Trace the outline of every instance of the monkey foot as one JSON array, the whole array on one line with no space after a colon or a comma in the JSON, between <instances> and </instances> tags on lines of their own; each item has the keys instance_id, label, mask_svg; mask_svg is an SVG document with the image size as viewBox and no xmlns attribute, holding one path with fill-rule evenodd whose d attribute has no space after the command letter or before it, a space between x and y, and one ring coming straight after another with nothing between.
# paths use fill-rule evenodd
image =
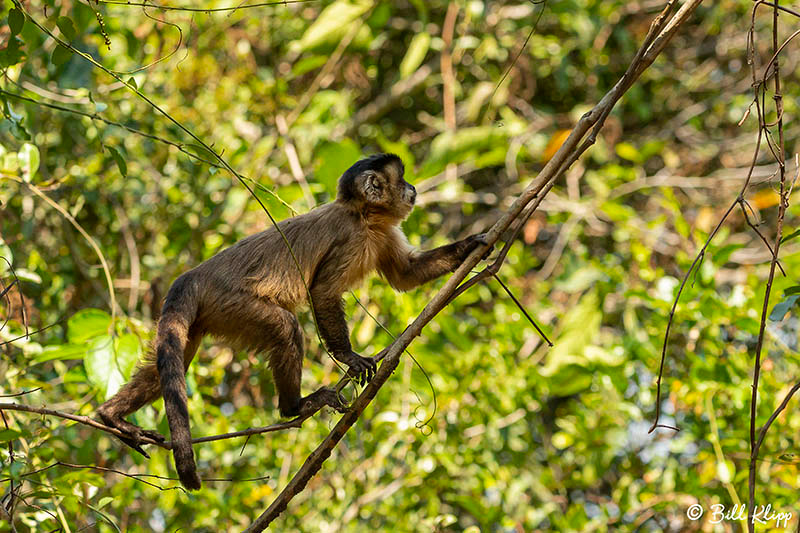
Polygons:
<instances>
[{"instance_id":1,"label":"monkey foot","mask_svg":"<svg viewBox=\"0 0 800 533\"><path fill-rule=\"evenodd\" d=\"M120 436L118 437L122 442L148 458L150 457L142 448L143 441L145 438L160 442L164 442L166 438L154 430L146 430L122 419L105 415L101 412L98 412L99 417L104 424L114 428L125 434L125 437Z\"/></svg>"},{"instance_id":2,"label":"monkey foot","mask_svg":"<svg viewBox=\"0 0 800 533\"><path fill-rule=\"evenodd\" d=\"M298 416L303 417L307 417L313 415L323 407L328 406L341 413L346 412L346 408L339 395L335 390L324 387L307 396L301 400Z\"/></svg>"},{"instance_id":3,"label":"monkey foot","mask_svg":"<svg viewBox=\"0 0 800 533\"><path fill-rule=\"evenodd\" d=\"M470 254L475 248L489 244L486 233L479 234L475 234L467 238L471 241L471 247L468 249ZM481 258L481 260L486 260L490 256L493 251L493 247L490 247L484 254Z\"/></svg>"},{"instance_id":4,"label":"monkey foot","mask_svg":"<svg viewBox=\"0 0 800 533\"><path fill-rule=\"evenodd\" d=\"M354 378L361 385L365 385L374 378L377 368L377 364L373 358L366 358L354 352L350 351L351 352L334 353L334 358L339 361L348 365L348 375Z\"/></svg>"}]
</instances>

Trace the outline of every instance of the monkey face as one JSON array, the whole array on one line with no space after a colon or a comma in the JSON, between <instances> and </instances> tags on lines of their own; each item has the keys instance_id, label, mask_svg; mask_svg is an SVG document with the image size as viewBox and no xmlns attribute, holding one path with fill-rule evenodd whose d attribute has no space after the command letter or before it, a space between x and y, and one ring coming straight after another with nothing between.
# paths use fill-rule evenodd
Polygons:
<instances>
[{"instance_id":1,"label":"monkey face","mask_svg":"<svg viewBox=\"0 0 800 533\"><path fill-rule=\"evenodd\" d=\"M405 219L413 208L416 197L416 189L404 179L404 168L400 158L393 154L377 154L356 163L342 175L339 181L338 201L353 202L361 211L381 212L393 218Z\"/></svg>"}]
</instances>

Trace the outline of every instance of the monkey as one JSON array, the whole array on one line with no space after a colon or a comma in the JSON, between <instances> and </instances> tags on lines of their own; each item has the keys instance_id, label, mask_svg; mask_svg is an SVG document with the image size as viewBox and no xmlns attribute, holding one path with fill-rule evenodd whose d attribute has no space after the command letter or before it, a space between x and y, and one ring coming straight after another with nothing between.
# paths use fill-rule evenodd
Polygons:
<instances>
[{"instance_id":1,"label":"monkey","mask_svg":"<svg viewBox=\"0 0 800 533\"><path fill-rule=\"evenodd\" d=\"M487 244L482 233L425 252L411 247L400 225L413 210L417 190L404 179L404 165L397 155L380 153L356 162L339 177L336 200L282 221L266 230L244 238L178 277L167 292L157 324L153 349L140 365L129 382L96 410L100 420L126 434L122 441L147 456L140 444L143 436L164 442L164 436L127 422L124 418L163 394L175 464L181 484L192 491L201 488L191 441L185 374L205 334L227 341L235 348L267 354L277 391L279 412L283 417L310 416L326 405L342 413L346 409L336 391L325 386L306 396L301 396L301 376L304 347L302 331L295 313L299 306L309 304L321 336L335 360L348 366L348 374L363 385L374 377L377 363L352 351L341 295L376 269L395 290L406 291L456 269L478 246Z\"/></svg>"}]
</instances>

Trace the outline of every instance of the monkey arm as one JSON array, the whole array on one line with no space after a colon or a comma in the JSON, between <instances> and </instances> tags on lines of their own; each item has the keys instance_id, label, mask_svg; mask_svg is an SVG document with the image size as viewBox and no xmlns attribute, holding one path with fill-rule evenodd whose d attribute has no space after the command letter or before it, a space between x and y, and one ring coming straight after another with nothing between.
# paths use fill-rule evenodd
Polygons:
<instances>
[{"instance_id":1,"label":"monkey arm","mask_svg":"<svg viewBox=\"0 0 800 533\"><path fill-rule=\"evenodd\" d=\"M424 252L416 250L408 246L396 248L388 251L381 259L378 266L379 271L395 289L403 291L409 290L434 279L448 272L454 271L466 258L472 251L484 242L482 234L471 236L465 239Z\"/></svg>"},{"instance_id":2,"label":"monkey arm","mask_svg":"<svg viewBox=\"0 0 800 533\"><path fill-rule=\"evenodd\" d=\"M348 374L357 378L362 385L374 378L376 364L372 359L363 357L353 351L349 338L349 330L347 325L341 297L328 294L323 290L319 290L312 286L311 293L313 310L320 334L335 359L349 367Z\"/></svg>"},{"instance_id":3,"label":"monkey arm","mask_svg":"<svg viewBox=\"0 0 800 533\"><path fill-rule=\"evenodd\" d=\"M341 298L326 295L320 291L315 291L313 288L311 292L313 309L321 335L329 350L335 354L345 352L351 351L351 344L349 338L349 332L343 308L343 302Z\"/></svg>"}]
</instances>

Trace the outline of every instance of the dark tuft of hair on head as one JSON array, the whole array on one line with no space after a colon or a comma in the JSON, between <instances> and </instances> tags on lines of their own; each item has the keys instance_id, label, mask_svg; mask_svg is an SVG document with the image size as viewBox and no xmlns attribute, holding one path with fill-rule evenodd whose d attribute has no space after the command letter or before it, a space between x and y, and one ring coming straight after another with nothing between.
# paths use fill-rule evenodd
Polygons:
<instances>
[{"instance_id":1,"label":"dark tuft of hair on head","mask_svg":"<svg viewBox=\"0 0 800 533\"><path fill-rule=\"evenodd\" d=\"M402 161L396 154L386 153L378 153L370 156L355 163L343 173L339 180L338 187L338 198L345 201L355 198L355 192L354 188L356 177L367 170L380 171L387 167L390 163L400 165L401 173L405 171Z\"/></svg>"}]
</instances>

